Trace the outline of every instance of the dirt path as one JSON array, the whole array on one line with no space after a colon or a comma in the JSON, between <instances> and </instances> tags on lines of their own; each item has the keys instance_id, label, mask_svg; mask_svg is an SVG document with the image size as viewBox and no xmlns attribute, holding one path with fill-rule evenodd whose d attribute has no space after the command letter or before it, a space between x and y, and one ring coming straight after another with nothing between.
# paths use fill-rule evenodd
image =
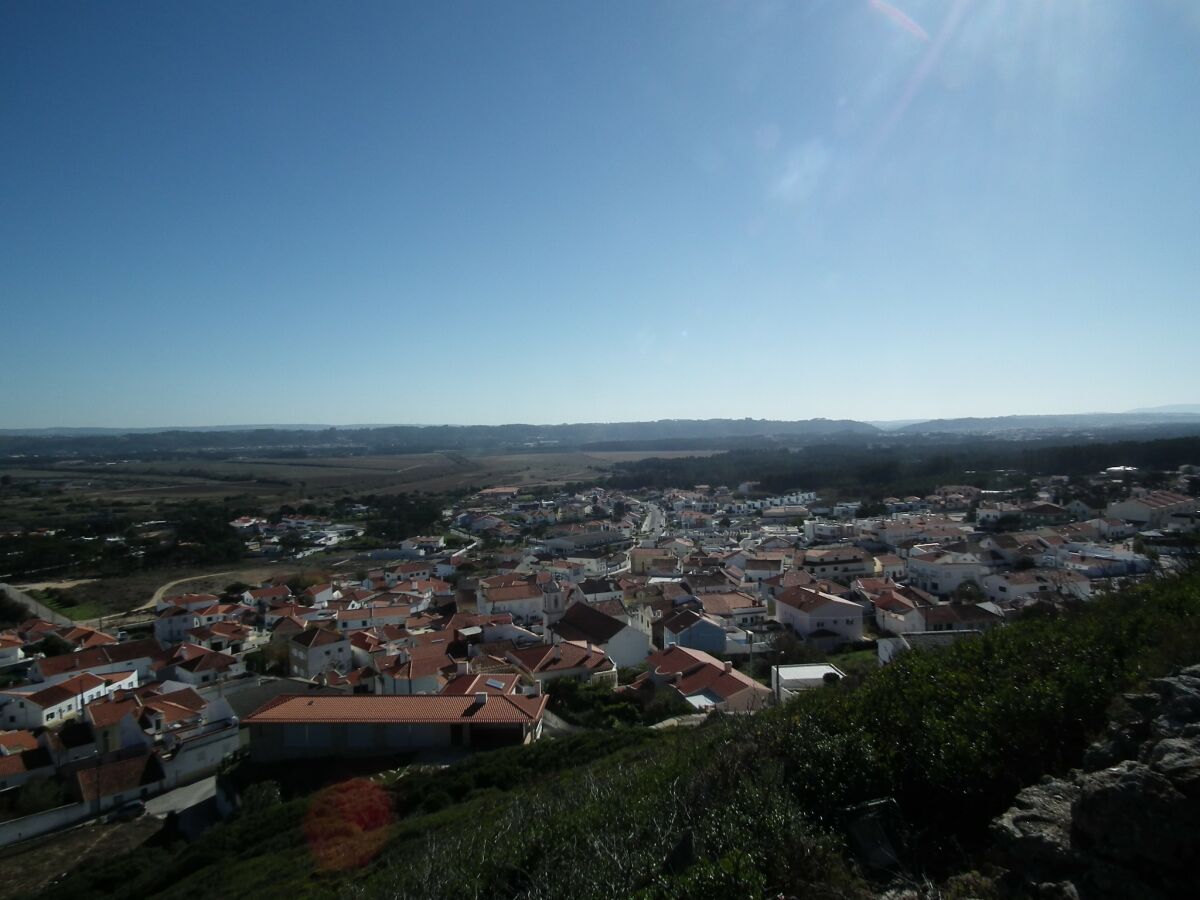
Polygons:
<instances>
[{"instance_id":1,"label":"dirt path","mask_svg":"<svg viewBox=\"0 0 1200 900\"><path fill-rule=\"evenodd\" d=\"M98 579L79 579L75 580L52 581L26 584L15 585L18 589L26 592L36 590L44 590L49 589L66 590L81 585L89 584L94 582Z\"/></svg>"},{"instance_id":2,"label":"dirt path","mask_svg":"<svg viewBox=\"0 0 1200 900\"><path fill-rule=\"evenodd\" d=\"M151 599L145 604L130 611L139 612L149 610L153 610L168 590L178 585L193 581L198 581L213 578L239 574L237 571L226 571L186 577L165 583L156 589Z\"/></svg>"}]
</instances>

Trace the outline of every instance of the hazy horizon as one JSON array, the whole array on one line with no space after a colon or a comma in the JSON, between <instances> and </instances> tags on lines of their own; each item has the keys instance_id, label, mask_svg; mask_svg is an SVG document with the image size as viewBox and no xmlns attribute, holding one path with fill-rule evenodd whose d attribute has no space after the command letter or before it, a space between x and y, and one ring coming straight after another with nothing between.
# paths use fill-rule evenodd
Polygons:
<instances>
[{"instance_id":1,"label":"hazy horizon","mask_svg":"<svg viewBox=\"0 0 1200 900\"><path fill-rule=\"evenodd\" d=\"M797 416L784 419L774 417L709 415L705 416L658 416L646 419L620 419L598 420L576 419L557 421L526 421L511 419L488 422L335 422L331 421L219 423L124 425L80 425L62 424L42 426L0 426L0 432L47 430L115 430L128 429L132 431L288 429L310 429L325 428L362 429L396 427L457 427L523 425L538 427L589 424L616 424L625 422L731 420L752 419L766 421L800 421L812 419L846 420L878 425L914 423L952 418L972 418L1021 417L1035 415L1068 416L1140 414L1185 415L1200 415L1200 404L1182 403L1143 407L1125 410L1091 410L1071 412L1035 413L1018 412L1002 413L991 416L930 416L906 418L857 418L846 416Z\"/></svg>"},{"instance_id":2,"label":"hazy horizon","mask_svg":"<svg viewBox=\"0 0 1200 900\"><path fill-rule=\"evenodd\" d=\"M609 422L680 418L847 418L869 421L1129 409L1200 396L1195 336L1200 185L1200 6L1190 1L862 0L798 3L471 3L217 3L9 4L0 45L4 217L0 217L0 287L7 335L0 427L144 427L221 422Z\"/></svg>"}]
</instances>

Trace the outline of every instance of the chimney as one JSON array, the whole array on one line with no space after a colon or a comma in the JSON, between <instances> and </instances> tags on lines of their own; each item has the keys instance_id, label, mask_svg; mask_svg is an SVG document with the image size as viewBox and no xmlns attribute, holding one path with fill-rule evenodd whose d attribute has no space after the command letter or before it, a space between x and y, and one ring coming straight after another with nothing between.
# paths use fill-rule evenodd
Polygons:
<instances>
[{"instance_id":1,"label":"chimney","mask_svg":"<svg viewBox=\"0 0 1200 900\"><path fill-rule=\"evenodd\" d=\"M553 648L552 658L555 660L560 660L562 656L561 646L559 644L555 644Z\"/></svg>"},{"instance_id":2,"label":"chimney","mask_svg":"<svg viewBox=\"0 0 1200 900\"><path fill-rule=\"evenodd\" d=\"M723 667L725 672L731 672L733 667L731 661L725 661Z\"/></svg>"},{"instance_id":3,"label":"chimney","mask_svg":"<svg viewBox=\"0 0 1200 900\"><path fill-rule=\"evenodd\" d=\"M460 675L465 675L469 674L469 667L470 665L468 660L459 660L456 665L456 673Z\"/></svg>"},{"instance_id":4,"label":"chimney","mask_svg":"<svg viewBox=\"0 0 1200 900\"><path fill-rule=\"evenodd\" d=\"M486 704L489 695L484 691L474 693L474 706L482 706Z\"/></svg>"}]
</instances>

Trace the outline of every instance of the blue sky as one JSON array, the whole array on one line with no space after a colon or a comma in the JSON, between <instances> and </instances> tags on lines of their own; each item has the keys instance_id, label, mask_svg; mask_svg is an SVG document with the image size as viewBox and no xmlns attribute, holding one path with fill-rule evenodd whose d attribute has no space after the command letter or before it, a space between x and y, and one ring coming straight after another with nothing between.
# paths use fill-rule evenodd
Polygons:
<instances>
[{"instance_id":1,"label":"blue sky","mask_svg":"<svg viewBox=\"0 0 1200 900\"><path fill-rule=\"evenodd\" d=\"M765 3L637 2L3 4L0 37L0 296L5 327L0 427L181 425L288 422L563 422L723 416L896 418L1103 410L1200 401L1200 5L1188 0L896 0Z\"/></svg>"}]
</instances>

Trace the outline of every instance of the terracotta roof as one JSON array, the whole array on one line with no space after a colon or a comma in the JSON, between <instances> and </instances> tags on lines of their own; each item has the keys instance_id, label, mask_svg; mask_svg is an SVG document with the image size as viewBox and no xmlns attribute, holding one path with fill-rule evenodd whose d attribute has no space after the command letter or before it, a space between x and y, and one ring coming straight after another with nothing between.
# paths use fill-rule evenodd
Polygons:
<instances>
[{"instance_id":1,"label":"terracotta roof","mask_svg":"<svg viewBox=\"0 0 1200 900\"><path fill-rule=\"evenodd\" d=\"M731 615L740 610L759 608L763 606L763 601L741 592L724 592L698 595L705 612L715 615Z\"/></svg>"},{"instance_id":2,"label":"terracotta roof","mask_svg":"<svg viewBox=\"0 0 1200 900\"><path fill-rule=\"evenodd\" d=\"M558 622L551 626L551 630L566 640L590 642L598 644L605 644L626 627L625 623L583 602L576 602L569 607Z\"/></svg>"},{"instance_id":3,"label":"terracotta roof","mask_svg":"<svg viewBox=\"0 0 1200 900\"><path fill-rule=\"evenodd\" d=\"M291 596L290 588L285 585L277 585L268 587L250 590L248 593L253 600L260 600Z\"/></svg>"},{"instance_id":4,"label":"terracotta roof","mask_svg":"<svg viewBox=\"0 0 1200 900\"><path fill-rule=\"evenodd\" d=\"M803 587L795 587L782 592L776 598L777 602L807 613L812 612L828 604L835 604L839 606L851 605L857 607L852 601L844 600L830 594Z\"/></svg>"},{"instance_id":5,"label":"terracotta roof","mask_svg":"<svg viewBox=\"0 0 1200 900\"><path fill-rule=\"evenodd\" d=\"M507 602L530 599L542 599L544 593L536 584L522 583L509 586L494 588L488 588L485 593L486 600L491 603Z\"/></svg>"},{"instance_id":6,"label":"terracotta roof","mask_svg":"<svg viewBox=\"0 0 1200 900\"><path fill-rule=\"evenodd\" d=\"M598 671L610 670L614 665L607 655L599 648L589 649L587 645L571 641L564 641L553 646L542 645L511 650L507 654L507 659L530 673L541 673L577 669L581 668Z\"/></svg>"},{"instance_id":7,"label":"terracotta roof","mask_svg":"<svg viewBox=\"0 0 1200 900\"><path fill-rule=\"evenodd\" d=\"M135 790L144 785L148 785L163 779L163 770L157 756L153 754L82 768L75 772L83 802L90 802L100 797L107 797Z\"/></svg>"},{"instance_id":8,"label":"terracotta roof","mask_svg":"<svg viewBox=\"0 0 1200 900\"><path fill-rule=\"evenodd\" d=\"M662 676L674 676L669 683L684 697L708 692L723 702L747 689L767 694L770 690L747 676L707 653L674 645L647 658L647 672Z\"/></svg>"},{"instance_id":9,"label":"terracotta roof","mask_svg":"<svg viewBox=\"0 0 1200 900\"><path fill-rule=\"evenodd\" d=\"M53 767L54 763L49 754L44 749L37 748L0 756L0 777L6 777L45 768Z\"/></svg>"},{"instance_id":10,"label":"terracotta roof","mask_svg":"<svg viewBox=\"0 0 1200 900\"><path fill-rule=\"evenodd\" d=\"M90 668L118 663L123 663L143 658L160 659L165 658L159 643L151 638L142 640L103 646L55 657L44 658L37 661L36 665L45 678L74 671L83 671Z\"/></svg>"},{"instance_id":11,"label":"terracotta roof","mask_svg":"<svg viewBox=\"0 0 1200 900\"><path fill-rule=\"evenodd\" d=\"M318 647L340 642L346 640L345 636L320 627L308 629L290 638L293 643L308 647Z\"/></svg>"},{"instance_id":12,"label":"terracotta roof","mask_svg":"<svg viewBox=\"0 0 1200 900\"><path fill-rule=\"evenodd\" d=\"M450 679L440 692L444 695L471 695L478 692L485 692L491 694L514 694L520 681L520 675L505 673L495 674L469 674L457 675Z\"/></svg>"},{"instance_id":13,"label":"terracotta roof","mask_svg":"<svg viewBox=\"0 0 1200 900\"><path fill-rule=\"evenodd\" d=\"M392 723L445 724L469 722L504 724L532 723L540 719L549 698L511 695L491 695L484 704L477 703L475 696L437 695L348 695L332 696L284 695L274 698L242 721L248 725L323 723L353 724L358 723Z\"/></svg>"},{"instance_id":14,"label":"terracotta roof","mask_svg":"<svg viewBox=\"0 0 1200 900\"><path fill-rule=\"evenodd\" d=\"M44 709L63 703L102 686L107 683L105 679L86 672L32 693L19 695L26 701Z\"/></svg>"},{"instance_id":15,"label":"terracotta roof","mask_svg":"<svg viewBox=\"0 0 1200 900\"><path fill-rule=\"evenodd\" d=\"M36 749L39 745L32 732L26 730L0 731L0 746L10 753Z\"/></svg>"},{"instance_id":16,"label":"terracotta roof","mask_svg":"<svg viewBox=\"0 0 1200 900\"><path fill-rule=\"evenodd\" d=\"M88 704L86 708L86 715L96 727L107 727L117 723L127 714L132 714L136 719L142 708L141 704L133 698L116 701L109 699Z\"/></svg>"}]
</instances>

